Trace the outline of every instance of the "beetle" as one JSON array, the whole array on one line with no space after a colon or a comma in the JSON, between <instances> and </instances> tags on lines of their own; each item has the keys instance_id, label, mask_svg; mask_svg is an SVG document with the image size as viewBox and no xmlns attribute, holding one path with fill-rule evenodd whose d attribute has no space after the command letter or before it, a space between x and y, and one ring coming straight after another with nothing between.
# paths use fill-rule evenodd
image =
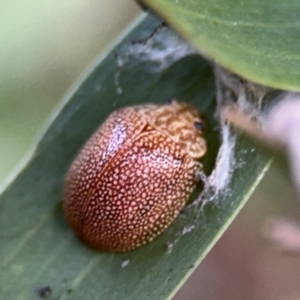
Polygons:
<instances>
[{"instance_id":1,"label":"beetle","mask_svg":"<svg viewBox=\"0 0 300 300\"><path fill-rule=\"evenodd\" d=\"M122 252L135 249L151 241L159 235L171 224L188 200L198 182L197 172L203 168L198 160L206 154L206 142L203 135L204 123L198 110L189 104L173 100L168 104L157 105L149 104L123 108L113 112L85 144L73 162L65 178L63 196L63 207L66 218L77 236L91 247L101 250L115 252Z\"/></svg>"}]
</instances>

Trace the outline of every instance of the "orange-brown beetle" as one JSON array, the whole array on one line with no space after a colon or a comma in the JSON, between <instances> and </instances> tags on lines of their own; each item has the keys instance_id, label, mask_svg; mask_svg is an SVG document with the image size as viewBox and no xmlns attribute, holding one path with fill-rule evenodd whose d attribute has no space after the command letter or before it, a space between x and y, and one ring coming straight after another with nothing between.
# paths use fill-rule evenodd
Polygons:
<instances>
[{"instance_id":1,"label":"orange-brown beetle","mask_svg":"<svg viewBox=\"0 0 300 300\"><path fill-rule=\"evenodd\" d=\"M187 201L198 181L196 174L203 166L196 160L205 154L206 148L201 117L198 111L187 103L173 101L169 104L163 105L143 105L121 109L112 113L104 123L94 134L83 148L71 166L66 176L64 187L63 204L66 217L78 237L94 248L109 251L118 252L131 250L148 243L164 231L176 217Z\"/></svg>"}]
</instances>

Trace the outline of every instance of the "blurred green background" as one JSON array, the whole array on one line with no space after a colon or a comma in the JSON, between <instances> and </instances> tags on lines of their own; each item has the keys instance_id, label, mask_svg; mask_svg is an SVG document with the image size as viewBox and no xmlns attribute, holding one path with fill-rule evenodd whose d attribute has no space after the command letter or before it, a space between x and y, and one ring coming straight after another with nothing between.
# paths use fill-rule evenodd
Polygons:
<instances>
[{"instance_id":1,"label":"blurred green background","mask_svg":"<svg viewBox=\"0 0 300 300\"><path fill-rule=\"evenodd\" d=\"M74 0L59 1L31 0L24 1L12 0L0 0L0 131L1 136L0 159L1 166L0 175L0 183L25 153L41 125L55 105L68 90L72 84L91 62L125 28L140 11L135 3L116 0L88 0L84 1Z\"/></svg>"},{"instance_id":2,"label":"blurred green background","mask_svg":"<svg viewBox=\"0 0 300 300\"><path fill-rule=\"evenodd\" d=\"M141 11L133 1L109 0L69 0L61 1L29 0L25 1L0 0L0 146L0 184L5 179L29 148L41 126L55 105L69 89L72 84L84 71L95 57L99 56L104 50ZM300 219L300 205L288 180L281 174L280 170L273 166L241 213L196 271L173 299L238 300L242 299L267 300L300 300L300 259L284 256L275 251L271 245L260 236L261 228L268 216L282 216Z\"/></svg>"}]
</instances>

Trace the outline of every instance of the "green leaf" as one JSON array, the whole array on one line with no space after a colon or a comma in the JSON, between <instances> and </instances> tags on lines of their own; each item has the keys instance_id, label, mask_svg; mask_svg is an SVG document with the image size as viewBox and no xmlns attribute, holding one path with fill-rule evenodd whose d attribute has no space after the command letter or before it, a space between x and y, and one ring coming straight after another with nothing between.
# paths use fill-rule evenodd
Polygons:
<instances>
[{"instance_id":1,"label":"green leaf","mask_svg":"<svg viewBox=\"0 0 300 300\"><path fill-rule=\"evenodd\" d=\"M218 125L214 119L215 104L214 77L209 64L167 28L158 29L155 35L147 40L162 21L150 16L143 16L132 28L130 32L122 41L99 60L82 81L54 112L45 131L41 136L29 158L25 161L23 169L1 195L0 202L0 291L3 299L39 299L42 287L49 287L51 292L47 299L165 299L172 296L188 276L193 271L227 227L246 201L266 169L268 159L257 152L250 142L238 137L232 181L225 191L221 191L215 201L203 207L189 205L167 231L152 243L135 251L122 254L103 253L91 250L77 239L66 222L61 205L61 194L63 178L72 160L84 142L112 111L122 106L148 102L160 103L170 98L184 99L200 108L207 119L208 127L207 137L208 145L208 153L203 163L208 174L213 168L219 147L219 134L216 130Z\"/></svg>"},{"instance_id":2,"label":"green leaf","mask_svg":"<svg viewBox=\"0 0 300 300\"><path fill-rule=\"evenodd\" d=\"M253 81L276 88L295 90L300 90L300 74L299 70L300 58L299 48L300 24L299 20L300 10L300 3L296 0L279 1L269 0L256 0L250 1L230 0L226 1L220 0L213 1L181 0L141 0L161 16L201 51L218 63L241 76Z\"/></svg>"}]
</instances>

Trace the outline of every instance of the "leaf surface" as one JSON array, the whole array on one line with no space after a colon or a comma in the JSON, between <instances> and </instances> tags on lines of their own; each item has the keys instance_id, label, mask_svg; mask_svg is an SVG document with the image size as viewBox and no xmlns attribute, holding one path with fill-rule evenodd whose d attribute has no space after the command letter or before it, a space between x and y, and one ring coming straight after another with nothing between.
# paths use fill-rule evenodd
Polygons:
<instances>
[{"instance_id":1,"label":"leaf surface","mask_svg":"<svg viewBox=\"0 0 300 300\"><path fill-rule=\"evenodd\" d=\"M207 205L203 208L195 207L185 209L167 231L152 243L135 251L122 254L103 253L91 250L80 242L73 234L64 217L61 205L62 185L64 176L72 160L85 141L113 110L120 107L149 102L161 103L171 98L183 99L200 108L207 120L208 126L207 136L208 152L203 162L205 170L209 173L213 168L219 146L219 135L216 129L218 125L214 119L215 103L214 79L210 66L187 45L168 29L164 28L148 40L161 21L151 16L143 16L131 29L121 42L101 57L53 114L23 169L1 195L0 202L0 283L1 299L40 299L45 286L51 290L47 299L70 299L74 300L91 299L165 299L172 296L188 276L193 271L230 223L246 201L261 177L267 165L268 159L257 152L250 143L238 138L235 158L239 165L235 170L226 194L220 195L216 202Z\"/></svg>"},{"instance_id":2,"label":"leaf surface","mask_svg":"<svg viewBox=\"0 0 300 300\"><path fill-rule=\"evenodd\" d=\"M241 76L258 83L276 88L292 90L300 90L300 74L299 70L300 58L300 23L299 19L300 11L300 2L296 0L279 1L275 0L257 0L249 1L231 0L225 1L221 0L209 1L187 0L141 0L150 7L201 51L218 63Z\"/></svg>"}]
</instances>

